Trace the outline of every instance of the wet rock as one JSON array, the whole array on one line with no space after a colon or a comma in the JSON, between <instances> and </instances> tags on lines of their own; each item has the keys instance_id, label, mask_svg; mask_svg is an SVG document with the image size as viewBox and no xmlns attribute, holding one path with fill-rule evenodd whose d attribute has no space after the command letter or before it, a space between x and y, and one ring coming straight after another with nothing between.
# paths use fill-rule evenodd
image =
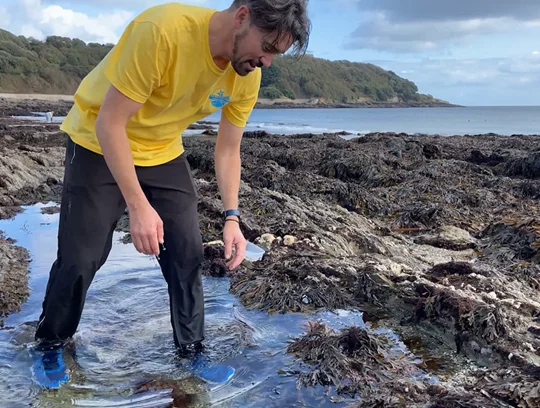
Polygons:
<instances>
[{"instance_id":1,"label":"wet rock","mask_svg":"<svg viewBox=\"0 0 540 408\"><path fill-rule=\"evenodd\" d=\"M540 221L535 218L507 217L490 225L482 231L480 236L485 239L488 238L481 247L485 255L493 258L500 262L517 260L522 260L540 262L540 257L539 253L540 245Z\"/></svg>"},{"instance_id":2,"label":"wet rock","mask_svg":"<svg viewBox=\"0 0 540 408\"><path fill-rule=\"evenodd\" d=\"M510 331L509 321L501 310L465 296L454 290L446 290L431 286L421 284L416 287L417 293L421 296L416 307L416 319L429 319L453 332L459 334L456 338L458 353L461 349L463 338L461 334L465 333L468 341L473 340L479 344L488 344L506 336Z\"/></svg>"},{"instance_id":3,"label":"wet rock","mask_svg":"<svg viewBox=\"0 0 540 408\"><path fill-rule=\"evenodd\" d=\"M507 402L516 407L535 407L540 406L540 383L538 380L540 372L536 372L523 374L518 372L514 369L508 370L500 370L493 372L489 372L483 375L475 386L483 389L494 397Z\"/></svg>"},{"instance_id":4,"label":"wet rock","mask_svg":"<svg viewBox=\"0 0 540 408\"><path fill-rule=\"evenodd\" d=\"M502 163L507 160L507 156L502 155L497 153L486 153L477 149L473 149L470 153L468 160L469 161L476 164L481 164L485 165L492 166Z\"/></svg>"},{"instance_id":5,"label":"wet rock","mask_svg":"<svg viewBox=\"0 0 540 408\"><path fill-rule=\"evenodd\" d=\"M518 197L536 199L540 199L540 181L534 180L526 180L517 185L514 189L515 193Z\"/></svg>"},{"instance_id":6,"label":"wet rock","mask_svg":"<svg viewBox=\"0 0 540 408\"><path fill-rule=\"evenodd\" d=\"M513 159L508 161L505 165L503 169L503 174L507 176L514 177L518 176L523 177L529 179L535 179L540 178L540 152L533 152L527 156Z\"/></svg>"},{"instance_id":7,"label":"wet rock","mask_svg":"<svg viewBox=\"0 0 540 408\"><path fill-rule=\"evenodd\" d=\"M6 98L0 98L0 117L21 116L33 116L32 112L48 112L53 111L58 116L66 116L74 102L62 100L58 101L33 99L25 100L21 100ZM58 123L52 126L58 127Z\"/></svg>"},{"instance_id":8,"label":"wet rock","mask_svg":"<svg viewBox=\"0 0 540 408\"><path fill-rule=\"evenodd\" d=\"M251 138L262 138L267 137L272 135L268 132L263 130L258 130L260 131L248 131L244 132L243 137L244 138L250 139Z\"/></svg>"},{"instance_id":9,"label":"wet rock","mask_svg":"<svg viewBox=\"0 0 540 408\"><path fill-rule=\"evenodd\" d=\"M204 260L202 266L202 272L204 275L216 277L222 277L226 276L229 272L229 268L226 264L225 255L225 250L223 242L219 241L206 244L204 248Z\"/></svg>"},{"instance_id":10,"label":"wet rock","mask_svg":"<svg viewBox=\"0 0 540 408\"><path fill-rule=\"evenodd\" d=\"M460 251L477 247L477 243L476 239L472 237L468 231L452 226L444 226L444 225L439 228L439 233L436 235L426 235L420 236L414 240L418 244L431 245L437 247Z\"/></svg>"},{"instance_id":11,"label":"wet rock","mask_svg":"<svg viewBox=\"0 0 540 408\"><path fill-rule=\"evenodd\" d=\"M355 301L347 288L354 285L355 277L350 275L345 263L292 254L276 259L269 256L246 270L233 275L231 282L231 292L238 296L247 307L264 310L270 312L301 312L314 311L320 309L335 309L354 305Z\"/></svg>"},{"instance_id":12,"label":"wet rock","mask_svg":"<svg viewBox=\"0 0 540 408\"><path fill-rule=\"evenodd\" d=\"M6 238L0 233L0 326L3 326L3 319L10 313L20 310L21 304L25 301L29 294L27 283L28 265L30 260L28 251L20 246L16 246L14 241Z\"/></svg>"},{"instance_id":13,"label":"wet rock","mask_svg":"<svg viewBox=\"0 0 540 408\"><path fill-rule=\"evenodd\" d=\"M430 385L428 381L422 381L419 368L409 360L391 352L391 344L388 338L371 332L363 328L352 326L339 331L330 329L320 322L311 322L305 335L294 340L287 350L309 365L298 377L298 386L316 386L335 387L338 395L347 395L356 398L351 407L440 407L501 407L487 396L470 392L441 385Z\"/></svg>"},{"instance_id":14,"label":"wet rock","mask_svg":"<svg viewBox=\"0 0 540 408\"><path fill-rule=\"evenodd\" d=\"M453 275L471 275L475 273L475 271L470 263L462 262L450 262L436 265L427 273L430 275L436 277L447 277Z\"/></svg>"},{"instance_id":15,"label":"wet rock","mask_svg":"<svg viewBox=\"0 0 540 408\"><path fill-rule=\"evenodd\" d=\"M451 242L457 245L464 245L475 244L475 239L471 237L469 232L459 228L452 226L441 226L440 231L440 238L447 241Z\"/></svg>"},{"instance_id":16,"label":"wet rock","mask_svg":"<svg viewBox=\"0 0 540 408\"><path fill-rule=\"evenodd\" d=\"M442 150L438 145L429 143L427 143L423 145L423 153L426 158L426 159L431 160L438 159L442 158Z\"/></svg>"},{"instance_id":17,"label":"wet rock","mask_svg":"<svg viewBox=\"0 0 540 408\"><path fill-rule=\"evenodd\" d=\"M58 206L51 206L47 207L43 207L41 210L42 213L51 215L52 214L56 214L60 212L61 208Z\"/></svg>"},{"instance_id":18,"label":"wet rock","mask_svg":"<svg viewBox=\"0 0 540 408\"><path fill-rule=\"evenodd\" d=\"M155 391L165 390L169 390L172 402L165 407L170 408L179 408L197 406L207 403L203 385L191 378L181 379L157 378L158 379L149 380L136 385L133 390L133 394L136 395L143 394Z\"/></svg>"},{"instance_id":19,"label":"wet rock","mask_svg":"<svg viewBox=\"0 0 540 408\"><path fill-rule=\"evenodd\" d=\"M187 129L192 130L209 130L213 129L213 127L206 124L196 123L189 125Z\"/></svg>"},{"instance_id":20,"label":"wet rock","mask_svg":"<svg viewBox=\"0 0 540 408\"><path fill-rule=\"evenodd\" d=\"M387 376L391 370L396 368L389 359L387 346L382 338L373 334L362 328L352 327L339 332L331 330L325 325L319 322L311 322L306 335L297 339L288 347L287 351L294 354L305 362L314 365L313 371L304 372L298 377L298 381L305 386L321 385L326 386L332 385L336 387L339 393L346 392L354 396L358 390L364 389L366 384L383 380L385 371Z\"/></svg>"}]
</instances>

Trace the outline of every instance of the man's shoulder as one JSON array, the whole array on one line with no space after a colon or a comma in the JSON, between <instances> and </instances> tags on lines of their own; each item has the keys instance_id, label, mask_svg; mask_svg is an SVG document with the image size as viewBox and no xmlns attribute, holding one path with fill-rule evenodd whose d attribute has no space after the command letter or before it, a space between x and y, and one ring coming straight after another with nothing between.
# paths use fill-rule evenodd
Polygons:
<instances>
[{"instance_id":1,"label":"man's shoulder","mask_svg":"<svg viewBox=\"0 0 540 408\"><path fill-rule=\"evenodd\" d=\"M143 11L133 19L136 22L149 22L155 24L164 34L174 34L180 31L190 31L199 27L203 27L207 24L210 17L216 10L210 8L174 2L171 2L150 7Z\"/></svg>"}]
</instances>

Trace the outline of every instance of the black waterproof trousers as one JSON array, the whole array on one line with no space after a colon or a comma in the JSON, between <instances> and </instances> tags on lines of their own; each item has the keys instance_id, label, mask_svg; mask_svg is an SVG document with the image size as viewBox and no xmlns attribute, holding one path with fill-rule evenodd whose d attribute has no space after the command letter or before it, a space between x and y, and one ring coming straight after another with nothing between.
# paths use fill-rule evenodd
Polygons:
<instances>
[{"instance_id":1,"label":"black waterproof trousers","mask_svg":"<svg viewBox=\"0 0 540 408\"><path fill-rule=\"evenodd\" d=\"M37 341L52 342L62 342L73 336L80 322L87 292L96 273L106 261L112 246L112 238L116 225L126 206L124 199L102 155L90 151L74 143L68 136L62 200L59 224L57 258L51 268L42 310L35 337ZM198 219L196 189L186 157L182 155L166 164L150 167L136 167L136 172L141 186L149 201L164 223L164 245L159 256L160 267L168 286L172 327L176 346L190 345L204 340L204 301L200 266L204 256L202 240Z\"/></svg>"}]
</instances>

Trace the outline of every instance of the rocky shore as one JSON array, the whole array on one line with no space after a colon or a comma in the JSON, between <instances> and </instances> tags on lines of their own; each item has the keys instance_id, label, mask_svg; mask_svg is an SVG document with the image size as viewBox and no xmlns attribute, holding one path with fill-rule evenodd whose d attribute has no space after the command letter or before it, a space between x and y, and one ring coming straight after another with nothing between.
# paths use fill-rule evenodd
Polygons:
<instances>
[{"instance_id":1,"label":"rocky shore","mask_svg":"<svg viewBox=\"0 0 540 408\"><path fill-rule=\"evenodd\" d=\"M457 105L444 102L439 102L435 101L429 102L417 102L413 101L405 102L388 102L372 101L349 103L323 102L310 103L289 101L277 101L273 103L258 103L255 105L255 109L305 109L346 108L420 108L443 107L461 107Z\"/></svg>"},{"instance_id":2,"label":"rocky shore","mask_svg":"<svg viewBox=\"0 0 540 408\"><path fill-rule=\"evenodd\" d=\"M314 320L303 336L290 343L288 351L303 362L304 371L284 374L297 376L299 387L319 385L335 389L344 397L358 397L355 407L539 407L540 397L540 136L515 136L480 135L445 137L429 135L370 134L347 141L337 134L280 136L256 132L246 134L242 145L241 226L246 238L268 249L263 260L229 272L222 261L220 199L213 171L213 139L186 136L184 143L200 195L200 223L206 244L205 274L231 277L231 290L247 306L272 313L311 312L323 309L349 308L363 311L368 328L350 327L335 331ZM17 213L20 205L60 198L65 139L56 124L27 123L5 118L0 120L0 214L4 219ZM0 317L16 310L27 295L26 282L27 252L1 237L0 264ZM411 353L405 353L383 334L386 327L398 334ZM125 216L118 228L129 231L129 220Z\"/></svg>"},{"instance_id":3,"label":"rocky shore","mask_svg":"<svg viewBox=\"0 0 540 408\"><path fill-rule=\"evenodd\" d=\"M273 102L268 100L263 103L259 102L255 105L255 109L307 109L350 108L415 108L438 107L460 107L457 105L436 101L430 102L386 102L370 101L354 103L340 103L320 102L316 103L291 101L277 101ZM39 98L30 100L24 99L17 99L0 96L0 117L17 116L32 116L32 112L47 112L52 111L57 116L66 116L74 101L66 100L44 100Z\"/></svg>"}]
</instances>

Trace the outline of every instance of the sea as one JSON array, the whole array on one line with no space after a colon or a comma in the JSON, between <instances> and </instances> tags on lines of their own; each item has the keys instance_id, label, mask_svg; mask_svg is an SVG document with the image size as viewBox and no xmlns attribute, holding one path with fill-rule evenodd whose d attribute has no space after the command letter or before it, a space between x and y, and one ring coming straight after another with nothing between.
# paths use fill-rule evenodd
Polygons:
<instances>
[{"instance_id":1,"label":"sea","mask_svg":"<svg viewBox=\"0 0 540 408\"><path fill-rule=\"evenodd\" d=\"M494 133L502 135L525 134L540 134L540 106L493 106L485 107L475 106L473 107L424 108L352 108L330 109L257 109L252 112L246 130L265 130L271 133L285 135L304 133L348 132L352 135L343 137L355 137L372 132L404 132L410 134L436 134L445 136L456 135L472 135ZM204 120L219 122L220 112L216 112ZM199 134L199 130L187 130L185 136ZM54 121L63 121L63 117L56 117ZM38 120L45 120L41 116Z\"/></svg>"}]
</instances>

